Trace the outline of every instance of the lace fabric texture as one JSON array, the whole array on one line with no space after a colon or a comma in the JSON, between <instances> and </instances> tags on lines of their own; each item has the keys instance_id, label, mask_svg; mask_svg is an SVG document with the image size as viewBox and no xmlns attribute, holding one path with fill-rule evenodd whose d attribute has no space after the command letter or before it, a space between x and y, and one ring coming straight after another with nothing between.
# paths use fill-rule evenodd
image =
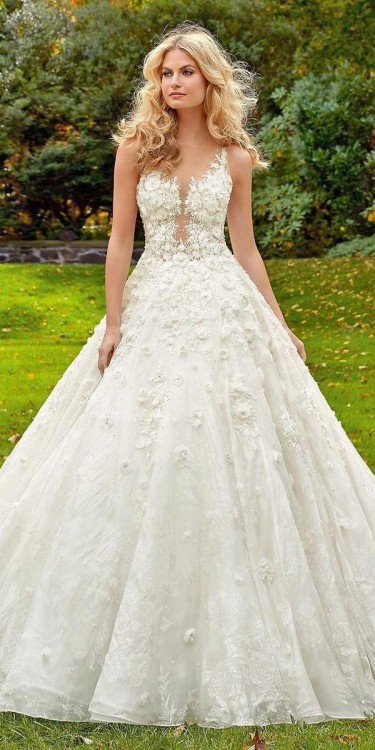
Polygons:
<instances>
[{"instance_id":1,"label":"lace fabric texture","mask_svg":"<svg viewBox=\"0 0 375 750\"><path fill-rule=\"evenodd\" d=\"M237 725L322 721L331 718L365 718L375 711L375 477L351 442L273 311L225 244L224 223L232 185L223 148L200 178L192 178L183 202L177 181L153 172L140 177L136 195L145 228L146 249L124 287L120 342L102 378L97 367L98 349L105 330L105 315L60 379L0 470L0 710L59 720L175 725L185 722L220 728Z\"/></svg>"}]
</instances>

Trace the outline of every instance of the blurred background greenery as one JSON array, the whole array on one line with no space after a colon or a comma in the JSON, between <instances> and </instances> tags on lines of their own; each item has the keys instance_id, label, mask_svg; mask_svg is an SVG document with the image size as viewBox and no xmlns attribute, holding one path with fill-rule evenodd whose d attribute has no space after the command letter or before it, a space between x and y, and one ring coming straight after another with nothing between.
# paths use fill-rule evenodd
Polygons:
<instances>
[{"instance_id":1,"label":"blurred background greenery","mask_svg":"<svg viewBox=\"0 0 375 750\"><path fill-rule=\"evenodd\" d=\"M164 29L186 19L199 22L211 30L234 57L245 61L257 75L258 106L249 124L260 147L273 164L271 170L254 172L253 209L257 243L263 257L301 258L374 252L375 206L373 196L375 157L375 69L374 60L375 16L371 2L364 0L214 0L48 0L0 1L0 158L3 169L0 187L0 240L58 239L62 231L71 231L79 239L107 239L110 234L114 148L109 137L119 118L129 110L132 94L142 75L142 59ZM135 239L142 240L142 225L138 218Z\"/></svg>"}]
</instances>

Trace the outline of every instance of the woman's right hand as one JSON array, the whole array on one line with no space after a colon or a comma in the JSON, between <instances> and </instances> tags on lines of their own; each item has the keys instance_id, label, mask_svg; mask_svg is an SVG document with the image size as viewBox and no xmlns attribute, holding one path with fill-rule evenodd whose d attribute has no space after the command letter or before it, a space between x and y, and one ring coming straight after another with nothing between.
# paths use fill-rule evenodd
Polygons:
<instances>
[{"instance_id":1,"label":"woman's right hand","mask_svg":"<svg viewBox=\"0 0 375 750\"><path fill-rule=\"evenodd\" d=\"M100 345L99 350L98 367L103 377L104 371L109 364L114 353L122 337L119 326L111 326L106 328L104 336Z\"/></svg>"}]
</instances>

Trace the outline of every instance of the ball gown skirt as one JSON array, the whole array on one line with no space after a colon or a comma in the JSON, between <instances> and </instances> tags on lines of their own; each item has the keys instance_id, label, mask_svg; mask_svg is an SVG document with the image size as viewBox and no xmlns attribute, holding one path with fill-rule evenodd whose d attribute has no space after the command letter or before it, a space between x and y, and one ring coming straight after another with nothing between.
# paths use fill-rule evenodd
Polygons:
<instances>
[{"instance_id":1,"label":"ball gown skirt","mask_svg":"<svg viewBox=\"0 0 375 750\"><path fill-rule=\"evenodd\" d=\"M202 175L191 178L184 200L178 180L154 171L140 176L136 196L145 229L145 251L123 287L121 339L102 377L98 369L98 349L105 331L105 315L63 374L0 470L0 710L65 721L122 722L168 726L189 723L212 727L322 721L335 718L365 718L375 714L375 477L355 448L279 320L224 241L224 225L232 184L223 147Z\"/></svg>"}]
</instances>

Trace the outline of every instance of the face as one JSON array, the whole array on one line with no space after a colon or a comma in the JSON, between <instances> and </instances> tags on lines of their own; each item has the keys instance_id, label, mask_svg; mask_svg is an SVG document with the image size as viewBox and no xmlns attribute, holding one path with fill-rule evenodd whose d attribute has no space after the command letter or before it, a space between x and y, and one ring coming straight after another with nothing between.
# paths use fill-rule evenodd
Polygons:
<instances>
[{"instance_id":1,"label":"face","mask_svg":"<svg viewBox=\"0 0 375 750\"><path fill-rule=\"evenodd\" d=\"M161 82L162 92L166 102L173 109L178 110L201 105L204 99L206 88L208 83L194 59L186 51L176 48L167 52L164 56L161 74ZM182 96L173 96L174 93L178 93Z\"/></svg>"}]
</instances>

